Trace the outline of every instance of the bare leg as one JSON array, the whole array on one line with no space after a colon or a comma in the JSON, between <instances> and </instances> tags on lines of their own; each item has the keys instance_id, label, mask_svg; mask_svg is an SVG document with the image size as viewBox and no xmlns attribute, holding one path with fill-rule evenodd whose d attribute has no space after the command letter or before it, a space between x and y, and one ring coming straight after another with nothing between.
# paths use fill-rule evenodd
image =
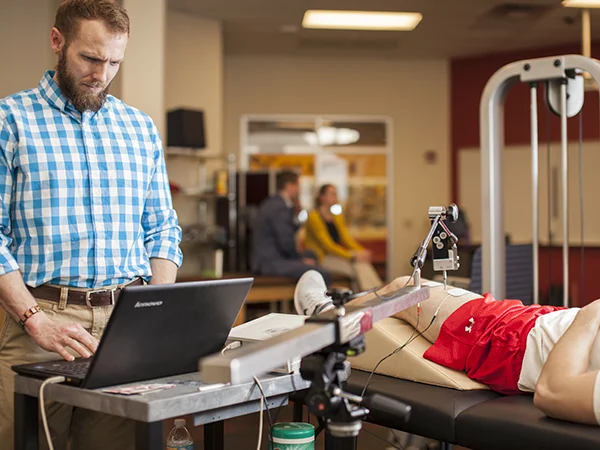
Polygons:
<instances>
[{"instance_id":1,"label":"bare leg","mask_svg":"<svg viewBox=\"0 0 600 450\"><path fill-rule=\"evenodd\" d=\"M395 317L405 321L421 331L429 326L437 312L435 319L431 325L422 335L432 344L437 338L440 332L441 326L448 317L461 306L467 302L482 297L481 295L467 291L463 294L459 296L450 295L448 292L452 290L453 286L448 286L447 290L444 290L443 286L430 287L430 298L421 303L420 308L416 305L398 313ZM381 296L388 295L407 285L411 276L403 276L396 279L389 284L377 292ZM375 294L368 294L353 301L352 304L360 304L375 297ZM422 283L426 283L428 280L422 279ZM414 285L411 279L409 285Z\"/></svg>"}]
</instances>

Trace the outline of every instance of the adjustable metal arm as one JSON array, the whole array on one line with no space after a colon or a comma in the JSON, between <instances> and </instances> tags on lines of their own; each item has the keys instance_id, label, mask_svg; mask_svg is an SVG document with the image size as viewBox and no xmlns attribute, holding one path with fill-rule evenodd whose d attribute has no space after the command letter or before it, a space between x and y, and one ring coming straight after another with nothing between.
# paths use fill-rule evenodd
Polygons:
<instances>
[{"instance_id":1,"label":"adjustable metal arm","mask_svg":"<svg viewBox=\"0 0 600 450\"><path fill-rule=\"evenodd\" d=\"M427 253L427 249L430 243L434 233L440 221L441 216L437 215L433 220L430 229L426 238L422 242L417 250L411 259L411 265L414 269L419 270L423 267L426 259Z\"/></svg>"},{"instance_id":2,"label":"adjustable metal arm","mask_svg":"<svg viewBox=\"0 0 600 450\"><path fill-rule=\"evenodd\" d=\"M414 280L415 286L420 286L421 274L421 270L424 265L427 255L427 249L432 239L434 244L433 250L434 270L443 271L444 277L444 284L446 285L447 276L446 270L457 270L460 266L458 262L457 245L458 239L448 228L444 222L446 220L453 222L457 222L459 213L458 208L454 203L447 208L439 206L429 208L428 214L431 221L431 226L427 236L416 251L411 259L411 265L414 270Z\"/></svg>"}]
</instances>

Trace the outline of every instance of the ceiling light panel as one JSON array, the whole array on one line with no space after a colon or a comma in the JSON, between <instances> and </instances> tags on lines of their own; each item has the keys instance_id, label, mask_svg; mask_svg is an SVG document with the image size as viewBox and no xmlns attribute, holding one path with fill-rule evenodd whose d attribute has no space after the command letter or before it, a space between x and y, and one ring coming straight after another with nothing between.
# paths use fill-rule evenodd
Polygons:
<instances>
[{"instance_id":1,"label":"ceiling light panel","mask_svg":"<svg viewBox=\"0 0 600 450\"><path fill-rule=\"evenodd\" d=\"M393 30L408 31L412 30L419 24L423 16L419 13L389 12L359 11L338 11L316 10L309 10L305 13L302 26L305 28L327 29L368 30Z\"/></svg>"},{"instance_id":2,"label":"ceiling light panel","mask_svg":"<svg viewBox=\"0 0 600 450\"><path fill-rule=\"evenodd\" d=\"M563 0L562 5L566 7L579 8L600 8L600 0Z\"/></svg>"}]
</instances>

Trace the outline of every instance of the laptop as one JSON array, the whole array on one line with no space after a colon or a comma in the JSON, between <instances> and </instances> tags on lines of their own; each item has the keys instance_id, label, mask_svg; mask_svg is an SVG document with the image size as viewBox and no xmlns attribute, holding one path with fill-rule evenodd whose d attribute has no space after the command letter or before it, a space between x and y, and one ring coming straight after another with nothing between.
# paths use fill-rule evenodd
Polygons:
<instances>
[{"instance_id":1,"label":"laptop","mask_svg":"<svg viewBox=\"0 0 600 450\"><path fill-rule=\"evenodd\" d=\"M54 376L65 376L67 384L92 389L194 372L198 370L198 359L220 351L224 346L237 315L248 294L253 282L253 278L234 279L179 283L164 285L145 285L125 287L119 297L96 352L91 358L78 358L74 361L59 360L19 365L11 367L17 374L43 378Z\"/></svg>"}]
</instances>

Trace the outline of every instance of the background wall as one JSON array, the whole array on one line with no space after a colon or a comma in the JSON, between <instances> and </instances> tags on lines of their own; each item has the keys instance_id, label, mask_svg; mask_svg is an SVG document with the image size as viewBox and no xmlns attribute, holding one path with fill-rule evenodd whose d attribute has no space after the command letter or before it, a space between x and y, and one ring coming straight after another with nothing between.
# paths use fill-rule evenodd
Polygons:
<instances>
[{"instance_id":1,"label":"background wall","mask_svg":"<svg viewBox=\"0 0 600 450\"><path fill-rule=\"evenodd\" d=\"M449 66L446 60L410 60L342 59L230 56L225 58L225 128L224 151L238 153L240 146L240 117L245 114L350 114L389 116L393 119L394 157L394 249L387 262L392 265L392 273L397 275L409 273L409 258L424 237L428 227L427 208L431 205L446 204L449 200ZM437 160L433 165L426 162L425 153L433 149L437 154Z\"/></svg>"},{"instance_id":2,"label":"background wall","mask_svg":"<svg viewBox=\"0 0 600 450\"><path fill-rule=\"evenodd\" d=\"M450 73L451 81L451 141L453 157L453 169L457 170L458 152L464 148L479 148L479 107L481 95L488 80L494 73L506 64L525 59L573 53L581 54L581 50L578 44L555 47L551 47L520 52L502 53L452 60ZM515 145L530 143L530 126L529 111L530 99L527 85L519 83L512 88L507 95L505 106L505 145ZM585 98L583 121L584 139L595 139L600 135L598 127L598 93L587 92ZM540 140L546 140L546 123L541 120L545 119L543 98L540 94L538 101L540 128ZM560 142L560 118L552 116L551 121L551 129L550 140ZM569 135L573 140L577 135L577 118L569 119ZM458 178L454 177L453 184L453 198L458 199ZM592 56L598 58L600 54L597 50L592 50ZM598 45L593 45L591 49L597 49Z\"/></svg>"},{"instance_id":3,"label":"background wall","mask_svg":"<svg viewBox=\"0 0 600 450\"><path fill-rule=\"evenodd\" d=\"M0 40L3 44L2 49L3 58L7 62L0 71L0 99L19 91L35 87L43 75L44 71L55 66L56 58L51 50L49 37L51 28L54 22L54 13L59 0L42 1L38 0L20 0L16 2L12 0L0 0L0 7L2 22L0 29Z\"/></svg>"},{"instance_id":4,"label":"background wall","mask_svg":"<svg viewBox=\"0 0 600 450\"><path fill-rule=\"evenodd\" d=\"M164 77L165 69L166 0L121 0L122 4L126 8L131 21L131 31L127 47L126 57L119 72L120 76L118 83L120 98L127 103L143 111L152 118L159 132L163 135L166 131L164 96L163 87L165 83Z\"/></svg>"}]
</instances>

